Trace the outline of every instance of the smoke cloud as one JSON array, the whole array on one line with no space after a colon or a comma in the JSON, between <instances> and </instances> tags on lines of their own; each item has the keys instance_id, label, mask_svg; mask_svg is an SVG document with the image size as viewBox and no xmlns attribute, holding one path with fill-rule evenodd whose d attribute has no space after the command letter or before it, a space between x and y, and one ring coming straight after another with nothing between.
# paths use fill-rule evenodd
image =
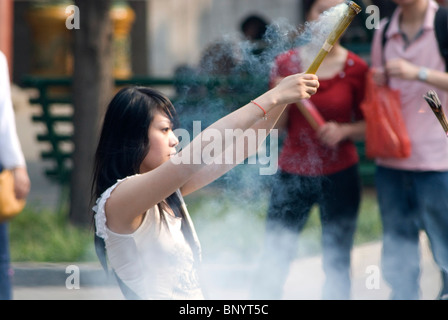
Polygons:
<instances>
[{"instance_id":1,"label":"smoke cloud","mask_svg":"<svg viewBox=\"0 0 448 320\"><path fill-rule=\"evenodd\" d=\"M255 165L252 158L239 165L209 186L185 199L203 247L204 271L204 284L211 294L210 299L250 298L249 292L253 283L253 274L258 263L265 236L265 217L269 203L272 181L272 175L260 175L260 169L265 168L268 161L277 161L282 140L269 138ZM260 44L241 40L233 35L223 36L220 40L206 48L197 67L184 67L179 69L177 75L182 79L194 78L203 80L203 83L186 81L178 88L178 96L175 102L180 114L182 128L189 130L193 139L193 121L200 121L203 129L221 117L251 100L268 89L269 76L275 57L281 53L300 46L303 67L310 64L332 30L347 9L347 5L343 3L322 14L318 20L306 23L299 28L283 18L277 19L269 25L263 39L263 50L254 55ZM320 230L313 230L309 238L306 232L301 234L299 239L293 234L286 236L296 248L297 255L319 251L320 247ZM216 88L207 87L207 83L213 82L218 83L223 76L234 78L234 82L226 82ZM322 270L306 270L310 280L315 276L321 280ZM310 219L318 219L314 209ZM302 296L306 296L307 287L303 287ZM263 277L269 278L273 275L268 272ZM247 77L252 77L252 81L246 81ZM277 155L268 157L273 151ZM322 165L317 159L315 165ZM190 104L196 99L196 103Z\"/></svg>"}]
</instances>

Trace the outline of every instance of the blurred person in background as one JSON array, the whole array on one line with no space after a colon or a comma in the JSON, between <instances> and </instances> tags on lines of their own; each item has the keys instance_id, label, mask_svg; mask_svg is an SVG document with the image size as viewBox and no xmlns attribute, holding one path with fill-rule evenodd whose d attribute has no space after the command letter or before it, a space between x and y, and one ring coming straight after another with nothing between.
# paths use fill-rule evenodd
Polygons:
<instances>
[{"instance_id":1,"label":"blurred person in background","mask_svg":"<svg viewBox=\"0 0 448 320\"><path fill-rule=\"evenodd\" d=\"M298 236L307 222L311 209L315 204L319 205L322 230L323 266L326 277L323 292L323 299L350 299L351 284L350 273L351 253L361 197L361 182L358 167L359 157L353 140L363 140L365 132L365 124L360 107L364 94L365 76L368 69L367 63L357 55L343 47L337 42L322 63L317 73L320 81L320 89L310 100L326 121L317 131L310 125L295 105L289 105L279 122L277 127L285 129L287 133L279 158L279 171L273 182L271 199L267 214L265 242L258 270L256 273L252 290L252 299L280 299L290 264L297 251ZM280 78L304 71L298 47L276 57L271 79L272 85ZM322 13L345 1L339 0L314 0L303 2L307 21L317 20Z\"/></svg>"},{"instance_id":2,"label":"blurred person in background","mask_svg":"<svg viewBox=\"0 0 448 320\"><path fill-rule=\"evenodd\" d=\"M17 199L23 199L27 197L30 189L30 180L28 174L25 160L17 134L16 129L14 112L11 97L9 71L5 55L0 50L0 171L7 169L12 170L14 178L14 189ZM12 300L12 288L11 283L12 271L10 265L9 238L7 222L0 223L0 300Z\"/></svg>"},{"instance_id":3,"label":"blurred person in background","mask_svg":"<svg viewBox=\"0 0 448 320\"><path fill-rule=\"evenodd\" d=\"M240 29L243 35L246 40L252 43L253 49L252 53L255 55L261 54L268 44L265 41L264 37L269 25L268 21L258 15L254 14L248 16L241 22Z\"/></svg>"},{"instance_id":4,"label":"blurred person in background","mask_svg":"<svg viewBox=\"0 0 448 320\"><path fill-rule=\"evenodd\" d=\"M422 228L427 234L435 260L443 272L444 284L439 297L447 294L446 274L448 266L448 141L437 120L422 96L431 89L436 91L444 107L448 106L448 76L446 62L440 53L434 27L435 16L439 6L434 0L392 0L397 6L391 17L385 33L386 20L381 21L380 28L375 33L372 45L371 59L375 82L380 85L386 85L401 92L402 113L411 142L412 154L406 159L376 158L376 174L375 178L383 229L382 268L384 278L392 288L391 299L411 300L420 299L420 264L419 233ZM383 33L386 37L383 48ZM445 22L444 29L448 28Z\"/></svg>"}]
</instances>

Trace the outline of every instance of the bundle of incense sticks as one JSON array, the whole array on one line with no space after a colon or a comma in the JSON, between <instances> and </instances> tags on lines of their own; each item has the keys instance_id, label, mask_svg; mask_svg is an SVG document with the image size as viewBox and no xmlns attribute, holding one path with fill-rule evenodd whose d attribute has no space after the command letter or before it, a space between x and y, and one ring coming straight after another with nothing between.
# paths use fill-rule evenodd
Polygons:
<instances>
[{"instance_id":1,"label":"bundle of incense sticks","mask_svg":"<svg viewBox=\"0 0 448 320\"><path fill-rule=\"evenodd\" d=\"M336 42L344 32L357 14L361 12L361 7L352 1L346 1L347 9L344 15L340 19L332 31L327 38L322 47L305 73L315 74L317 71L320 65L326 56L331 50ZM317 130L317 129L326 122L312 103L304 103L302 102L295 103L297 107L308 121L313 128Z\"/></svg>"},{"instance_id":2,"label":"bundle of incense sticks","mask_svg":"<svg viewBox=\"0 0 448 320\"><path fill-rule=\"evenodd\" d=\"M427 102L440 123L448 138L448 122L442 107L442 105L439 98L438 97L436 92L432 90L429 90L423 97Z\"/></svg>"},{"instance_id":3,"label":"bundle of incense sticks","mask_svg":"<svg viewBox=\"0 0 448 320\"><path fill-rule=\"evenodd\" d=\"M300 102L296 103L296 105L306 119L313 129L317 130L318 128L324 124L325 124L325 120L324 119L313 103L311 103L308 99L304 99Z\"/></svg>"}]
</instances>

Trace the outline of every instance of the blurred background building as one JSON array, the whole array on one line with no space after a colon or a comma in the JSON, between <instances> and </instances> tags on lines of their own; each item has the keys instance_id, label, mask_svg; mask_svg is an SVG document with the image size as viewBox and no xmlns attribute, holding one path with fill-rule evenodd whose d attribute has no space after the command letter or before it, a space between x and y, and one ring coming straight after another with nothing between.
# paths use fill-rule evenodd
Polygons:
<instances>
[{"instance_id":1,"label":"blurred background building","mask_svg":"<svg viewBox=\"0 0 448 320\"><path fill-rule=\"evenodd\" d=\"M141 0L111 0L115 5L130 8L131 17L114 17L119 20L128 19L125 23L129 23L129 49L125 48L129 55L129 67L133 75L154 76L171 76L178 65L194 65L198 63L202 51L212 42L227 36L232 37L242 36L241 24L248 16L255 15L271 23L283 18L294 26L303 22L302 0ZM33 73L33 64L38 54L35 44L37 28L44 28L49 19L55 19L54 12L41 19L37 24L31 21L30 14L36 6L51 5L60 5L59 13L63 23L68 15L63 10L74 1L71 0L0 0L0 49L6 53L12 67L12 80L18 84L23 75ZM390 9L390 1L363 0L356 2L364 8L370 4L375 4L386 10ZM358 24L357 31L353 25L350 32L358 35L364 32L365 27ZM70 29L58 30L69 37ZM437 0L442 4L446 4L446 0ZM59 31L50 27L47 31ZM63 28L65 24L59 23L59 27ZM55 48L45 48L50 52ZM52 60L53 65L59 61ZM126 10L120 13L126 15Z\"/></svg>"},{"instance_id":2,"label":"blurred background building","mask_svg":"<svg viewBox=\"0 0 448 320\"><path fill-rule=\"evenodd\" d=\"M131 69L133 75L154 76L171 76L178 65L192 65L198 63L201 53L209 43L226 36L242 36L241 23L248 15L257 15L270 22L279 18L286 19L292 24L298 24L301 19L301 0L144 0L129 0L127 1L113 1L117 6L128 7L132 10L133 18L129 21L130 25L129 37ZM59 5L62 22L59 27L65 28L65 19L69 16L64 10L73 1L59 0L0 0L0 48L6 52L13 67L13 81L19 83L22 77L27 74L33 73L33 64L37 49L33 44L36 40L36 28L44 29L47 22L54 17L55 12L49 13L34 25L30 18L30 14L36 6L49 5ZM49 32L57 32L54 27L43 31L50 37ZM67 35L72 31L65 29L59 31ZM46 48L50 52L57 49L51 48ZM61 37L59 42L65 42ZM58 62L53 60L53 64Z\"/></svg>"}]
</instances>

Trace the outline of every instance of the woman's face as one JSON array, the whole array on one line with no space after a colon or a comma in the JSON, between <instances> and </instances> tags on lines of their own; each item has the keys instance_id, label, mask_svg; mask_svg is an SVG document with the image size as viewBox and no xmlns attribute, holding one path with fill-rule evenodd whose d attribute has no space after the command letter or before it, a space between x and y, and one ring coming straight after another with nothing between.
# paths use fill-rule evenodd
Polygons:
<instances>
[{"instance_id":1,"label":"woman's face","mask_svg":"<svg viewBox=\"0 0 448 320\"><path fill-rule=\"evenodd\" d=\"M156 168L168 160L176 153L175 147L179 142L172 129L173 125L169 118L165 114L158 111L155 114L148 131L149 141L149 151L140 166L140 173L144 173Z\"/></svg>"},{"instance_id":2,"label":"woman's face","mask_svg":"<svg viewBox=\"0 0 448 320\"><path fill-rule=\"evenodd\" d=\"M322 13L339 4L345 2L344 0L316 0L312 6L311 7L309 12L307 16L307 21L312 21L317 20Z\"/></svg>"},{"instance_id":3,"label":"woman's face","mask_svg":"<svg viewBox=\"0 0 448 320\"><path fill-rule=\"evenodd\" d=\"M417 3L423 0L393 0L393 2L399 6L405 6L403 7L415 5Z\"/></svg>"}]
</instances>

